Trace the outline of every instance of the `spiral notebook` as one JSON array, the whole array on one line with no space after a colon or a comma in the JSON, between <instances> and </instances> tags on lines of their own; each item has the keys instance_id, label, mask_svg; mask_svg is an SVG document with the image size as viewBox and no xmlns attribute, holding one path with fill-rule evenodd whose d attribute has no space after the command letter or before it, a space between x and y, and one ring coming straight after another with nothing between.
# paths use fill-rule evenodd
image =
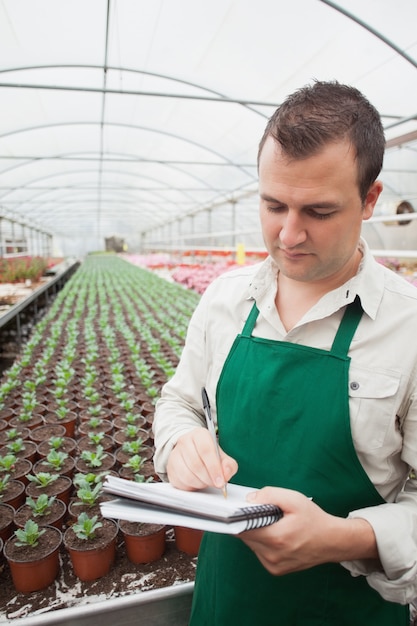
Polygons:
<instances>
[{"instance_id":1,"label":"spiral notebook","mask_svg":"<svg viewBox=\"0 0 417 626\"><path fill-rule=\"evenodd\" d=\"M223 496L220 489L208 488L198 491L185 491L178 489L167 483L139 483L108 475L103 486L103 491L119 497L100 503L101 512L104 517L132 521L183 526L191 528L227 534L237 534L244 531L269 525L278 521L284 513L274 504L256 505L246 501L246 495L256 490L254 488L231 484L227 486L227 499Z\"/></svg>"}]
</instances>

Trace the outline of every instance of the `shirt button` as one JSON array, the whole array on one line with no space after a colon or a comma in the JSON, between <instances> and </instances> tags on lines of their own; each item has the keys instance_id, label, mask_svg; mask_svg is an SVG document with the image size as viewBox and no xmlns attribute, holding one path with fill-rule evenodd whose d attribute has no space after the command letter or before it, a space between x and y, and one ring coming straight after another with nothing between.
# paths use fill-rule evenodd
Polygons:
<instances>
[{"instance_id":1,"label":"shirt button","mask_svg":"<svg viewBox=\"0 0 417 626\"><path fill-rule=\"evenodd\" d=\"M359 389L360 386L358 382L354 381L350 383L350 386L351 390L355 391Z\"/></svg>"}]
</instances>

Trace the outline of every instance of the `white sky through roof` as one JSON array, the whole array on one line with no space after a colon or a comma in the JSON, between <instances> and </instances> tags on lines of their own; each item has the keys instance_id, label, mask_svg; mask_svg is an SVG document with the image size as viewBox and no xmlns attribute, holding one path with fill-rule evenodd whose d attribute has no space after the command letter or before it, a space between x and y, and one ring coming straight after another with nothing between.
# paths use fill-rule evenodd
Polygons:
<instances>
[{"instance_id":1,"label":"white sky through roof","mask_svg":"<svg viewBox=\"0 0 417 626\"><path fill-rule=\"evenodd\" d=\"M0 215L19 217L53 234L55 242L66 253L80 254L103 247L105 237L116 235L126 239L130 249L138 249L145 231L149 241L222 245L238 239L248 246L262 246L258 225L256 156L257 145L267 120L275 108L291 91L315 79L335 79L357 86L381 112L390 146L387 150L382 178L385 188L378 209L381 214L395 212L395 205L406 198L417 208L417 6L416 0L341 0L336 3L312 0L135 0L0 0ZM219 235L207 239L208 229Z\"/></svg>"}]
</instances>

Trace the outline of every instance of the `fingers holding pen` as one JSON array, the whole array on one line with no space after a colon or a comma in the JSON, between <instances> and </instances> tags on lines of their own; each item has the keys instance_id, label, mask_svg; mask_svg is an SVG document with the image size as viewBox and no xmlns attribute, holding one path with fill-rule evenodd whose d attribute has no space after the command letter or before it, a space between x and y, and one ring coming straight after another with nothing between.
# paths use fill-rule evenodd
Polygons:
<instances>
[{"instance_id":1,"label":"fingers holding pen","mask_svg":"<svg viewBox=\"0 0 417 626\"><path fill-rule=\"evenodd\" d=\"M211 476L218 475L221 471L220 463L214 446L211 438L207 430L202 428L196 428L180 437L172 451L168 461L167 471L169 480L175 487L188 490L194 490L203 488L207 486L215 484L214 480Z\"/></svg>"},{"instance_id":2,"label":"fingers holding pen","mask_svg":"<svg viewBox=\"0 0 417 626\"><path fill-rule=\"evenodd\" d=\"M169 481L176 487L187 490L201 489L208 486L215 486L221 488L237 470L237 462L220 450L220 460L216 448L208 431L203 428L196 428L180 437L170 455L167 468Z\"/></svg>"},{"instance_id":3,"label":"fingers holding pen","mask_svg":"<svg viewBox=\"0 0 417 626\"><path fill-rule=\"evenodd\" d=\"M237 473L238 469L238 464L236 460L230 456L225 453L221 448L219 448L220 452L221 463L222 469L222 473L225 483L229 482L232 477Z\"/></svg>"}]
</instances>

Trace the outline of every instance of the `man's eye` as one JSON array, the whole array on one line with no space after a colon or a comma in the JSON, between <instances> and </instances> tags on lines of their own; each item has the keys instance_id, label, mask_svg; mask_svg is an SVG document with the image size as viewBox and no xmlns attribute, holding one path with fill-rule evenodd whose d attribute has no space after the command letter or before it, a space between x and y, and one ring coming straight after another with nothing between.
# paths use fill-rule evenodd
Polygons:
<instances>
[{"instance_id":1,"label":"man's eye","mask_svg":"<svg viewBox=\"0 0 417 626\"><path fill-rule=\"evenodd\" d=\"M278 213L284 211L285 209L285 207L277 205L269 205L268 207L267 205L267 210L274 213Z\"/></svg>"},{"instance_id":2,"label":"man's eye","mask_svg":"<svg viewBox=\"0 0 417 626\"><path fill-rule=\"evenodd\" d=\"M322 213L320 213L316 211L311 211L311 216L319 220L323 220L331 218L334 212Z\"/></svg>"}]
</instances>

